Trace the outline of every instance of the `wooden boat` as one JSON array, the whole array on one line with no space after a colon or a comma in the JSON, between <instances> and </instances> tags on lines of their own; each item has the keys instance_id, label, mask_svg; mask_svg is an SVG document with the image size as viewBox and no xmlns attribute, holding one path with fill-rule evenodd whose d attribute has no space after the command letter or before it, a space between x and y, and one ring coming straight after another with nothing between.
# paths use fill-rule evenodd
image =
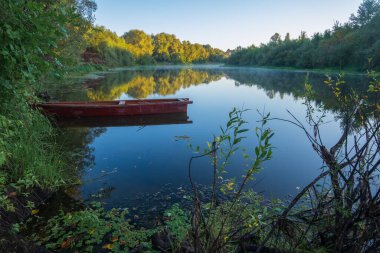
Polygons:
<instances>
[{"instance_id":1,"label":"wooden boat","mask_svg":"<svg viewBox=\"0 0 380 253\"><path fill-rule=\"evenodd\" d=\"M69 128L82 127L100 127L141 126L163 125L180 124L190 124L193 122L188 120L188 116L187 113L172 113L168 114L161 114L143 115L121 116L94 117L70 118L56 118L53 122L59 127Z\"/></svg>"},{"instance_id":2,"label":"wooden boat","mask_svg":"<svg viewBox=\"0 0 380 253\"><path fill-rule=\"evenodd\" d=\"M46 114L58 117L78 118L79 117L96 117L119 116L144 115L178 113L187 113L187 105L193 103L187 98L180 98L178 99L155 99L133 100L120 100L110 101L88 102L71 101L67 102L54 102L40 103L35 106L39 108Z\"/></svg>"}]
</instances>

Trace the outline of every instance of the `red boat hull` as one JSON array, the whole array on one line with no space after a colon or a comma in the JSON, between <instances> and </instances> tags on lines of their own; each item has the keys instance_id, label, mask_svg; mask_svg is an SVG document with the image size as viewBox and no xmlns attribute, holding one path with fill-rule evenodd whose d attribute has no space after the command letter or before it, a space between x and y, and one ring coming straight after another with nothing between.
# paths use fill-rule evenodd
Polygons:
<instances>
[{"instance_id":1,"label":"red boat hull","mask_svg":"<svg viewBox=\"0 0 380 253\"><path fill-rule=\"evenodd\" d=\"M42 103L35 105L39 108L46 114L58 117L95 117L118 116L145 115L176 113L187 113L187 105L193 102L186 98L184 99L157 99L135 100L106 101L98 102L76 102Z\"/></svg>"}]
</instances>

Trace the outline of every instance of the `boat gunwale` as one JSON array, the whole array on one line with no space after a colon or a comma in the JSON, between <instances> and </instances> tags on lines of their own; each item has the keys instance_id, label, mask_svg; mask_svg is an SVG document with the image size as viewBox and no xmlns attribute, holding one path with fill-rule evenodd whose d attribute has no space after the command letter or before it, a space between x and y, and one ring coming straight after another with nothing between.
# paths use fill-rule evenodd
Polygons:
<instances>
[{"instance_id":1,"label":"boat gunwale","mask_svg":"<svg viewBox=\"0 0 380 253\"><path fill-rule=\"evenodd\" d=\"M68 101L66 102L55 102L37 103L36 105L39 107L54 107L67 108L71 107L76 108L80 107L85 108L113 108L113 107L117 108L124 107L146 106L167 105L185 105L194 103L187 98L183 99L162 99L140 100L120 100L93 102ZM124 101L125 103L120 104L121 101Z\"/></svg>"}]
</instances>

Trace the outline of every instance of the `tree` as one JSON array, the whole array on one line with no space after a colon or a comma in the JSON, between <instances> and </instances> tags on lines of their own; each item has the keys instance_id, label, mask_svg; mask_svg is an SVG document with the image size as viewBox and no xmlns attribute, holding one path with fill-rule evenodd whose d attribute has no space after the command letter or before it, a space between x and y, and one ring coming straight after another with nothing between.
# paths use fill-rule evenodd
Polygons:
<instances>
[{"instance_id":1,"label":"tree","mask_svg":"<svg viewBox=\"0 0 380 253\"><path fill-rule=\"evenodd\" d=\"M154 48L152 37L148 35L144 32L140 30L130 30L130 31L126 33L122 36L127 44L129 51L137 57L146 56L152 56Z\"/></svg>"},{"instance_id":2,"label":"tree","mask_svg":"<svg viewBox=\"0 0 380 253\"><path fill-rule=\"evenodd\" d=\"M354 14L351 15L350 20L353 26L356 27L361 27L369 23L373 18L375 15L379 14L380 8L380 2L377 0L364 0L362 4L360 5L356 15Z\"/></svg>"},{"instance_id":3,"label":"tree","mask_svg":"<svg viewBox=\"0 0 380 253\"><path fill-rule=\"evenodd\" d=\"M90 62L95 64L99 63L104 64L110 66L126 66L134 64L135 60L132 54L129 50L130 49L128 45L123 38L121 38L115 33L101 26L97 26L92 28L86 33L85 38L87 45L85 55L89 53L96 55L91 58L100 59L95 62L91 61Z\"/></svg>"},{"instance_id":4,"label":"tree","mask_svg":"<svg viewBox=\"0 0 380 253\"><path fill-rule=\"evenodd\" d=\"M182 45L179 39L177 39L175 35L171 35L166 33L162 33L158 34L153 37L154 49L153 55L157 61L168 62L182 62L183 60L183 54Z\"/></svg>"},{"instance_id":5,"label":"tree","mask_svg":"<svg viewBox=\"0 0 380 253\"><path fill-rule=\"evenodd\" d=\"M281 42L281 35L279 33L275 33L270 39L270 43L272 43L276 44Z\"/></svg>"},{"instance_id":6,"label":"tree","mask_svg":"<svg viewBox=\"0 0 380 253\"><path fill-rule=\"evenodd\" d=\"M274 66L279 66L307 68L354 68L360 70L364 70L368 68L368 59L371 59L370 63L370 67L374 69L380 69L380 54L378 45L380 45L380 5L379 0L365 0L359 8L357 14L351 17L350 22L342 23L336 22L332 28L327 30L323 33L316 33L309 39L305 31L302 31L297 39L290 39L289 32L282 43L278 32L272 36L268 44L261 44L258 48L254 49L249 47L244 49L240 48L234 51L228 60L228 63L237 65Z\"/></svg>"},{"instance_id":7,"label":"tree","mask_svg":"<svg viewBox=\"0 0 380 253\"><path fill-rule=\"evenodd\" d=\"M63 68L65 61L71 58L73 50L77 50L81 46L76 43L68 43L67 38L81 37L83 25L87 23L86 17L92 16L92 13L96 6L94 2L89 0L83 1L67 0L63 1L46 0L42 1L22 0L0 0L0 34L1 42L0 65L2 69L0 73L0 93L16 90L15 86L23 84L28 85L36 82L40 76L44 75L52 71L56 71ZM83 17L82 13L88 13ZM5 99L8 96L0 96ZM79 55L79 51L74 52Z\"/></svg>"},{"instance_id":8,"label":"tree","mask_svg":"<svg viewBox=\"0 0 380 253\"><path fill-rule=\"evenodd\" d=\"M287 33L286 34L284 41L289 42L290 40L290 36L289 32Z\"/></svg>"},{"instance_id":9,"label":"tree","mask_svg":"<svg viewBox=\"0 0 380 253\"><path fill-rule=\"evenodd\" d=\"M301 31L300 36L299 34L298 40L303 42L304 41L307 39L307 35L306 31Z\"/></svg>"}]
</instances>

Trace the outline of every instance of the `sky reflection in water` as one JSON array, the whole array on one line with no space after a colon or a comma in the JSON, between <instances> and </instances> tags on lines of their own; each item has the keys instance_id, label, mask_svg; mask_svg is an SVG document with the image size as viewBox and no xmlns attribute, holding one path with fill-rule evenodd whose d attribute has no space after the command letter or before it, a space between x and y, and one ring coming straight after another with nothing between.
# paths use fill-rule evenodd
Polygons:
<instances>
[{"instance_id":1,"label":"sky reflection in water","mask_svg":"<svg viewBox=\"0 0 380 253\"><path fill-rule=\"evenodd\" d=\"M187 174L188 162L193 153L188 144L195 146L206 147L206 142L212 140L214 134L219 134L219 127L225 125L228 119L228 114L233 107L252 109L243 116L249 122L246 126L252 130L258 125L259 116L256 110L270 112L273 117L290 118L287 109L304 123L306 115L302 97L306 72L294 72L246 68L196 67L192 68L165 67L161 68L133 69L109 75L87 91L87 99L93 100L143 98L188 97L195 102L188 107L188 115L193 124L125 127L108 127L89 144L94 158L94 165L85 167L84 182L111 172L98 181L84 184L81 190L84 197L97 192L99 188L115 187L106 201L112 206L123 206L123 200L134 197L139 193L152 193L169 183L176 188L190 184ZM253 183L253 189L269 197L283 197L297 192L297 187L305 185L319 173L322 164L301 130L288 123L279 121L270 121L268 126L276 132L273 141L273 159L264 164L264 169L256 175L256 179ZM339 108L323 83L325 76L318 74L310 74L309 78L319 96L315 102L324 102L333 112ZM210 184L213 171L208 157L193 161L193 176L197 183ZM330 111L325 120L326 124L321 130L328 146L338 139L340 131L339 123L334 120L334 113ZM229 173L222 176L241 178L245 168L245 162L239 152L231 160L231 164L228 168ZM253 130L241 145L252 152L256 142ZM345 79L359 89L365 81L364 76L350 76Z\"/></svg>"}]
</instances>

